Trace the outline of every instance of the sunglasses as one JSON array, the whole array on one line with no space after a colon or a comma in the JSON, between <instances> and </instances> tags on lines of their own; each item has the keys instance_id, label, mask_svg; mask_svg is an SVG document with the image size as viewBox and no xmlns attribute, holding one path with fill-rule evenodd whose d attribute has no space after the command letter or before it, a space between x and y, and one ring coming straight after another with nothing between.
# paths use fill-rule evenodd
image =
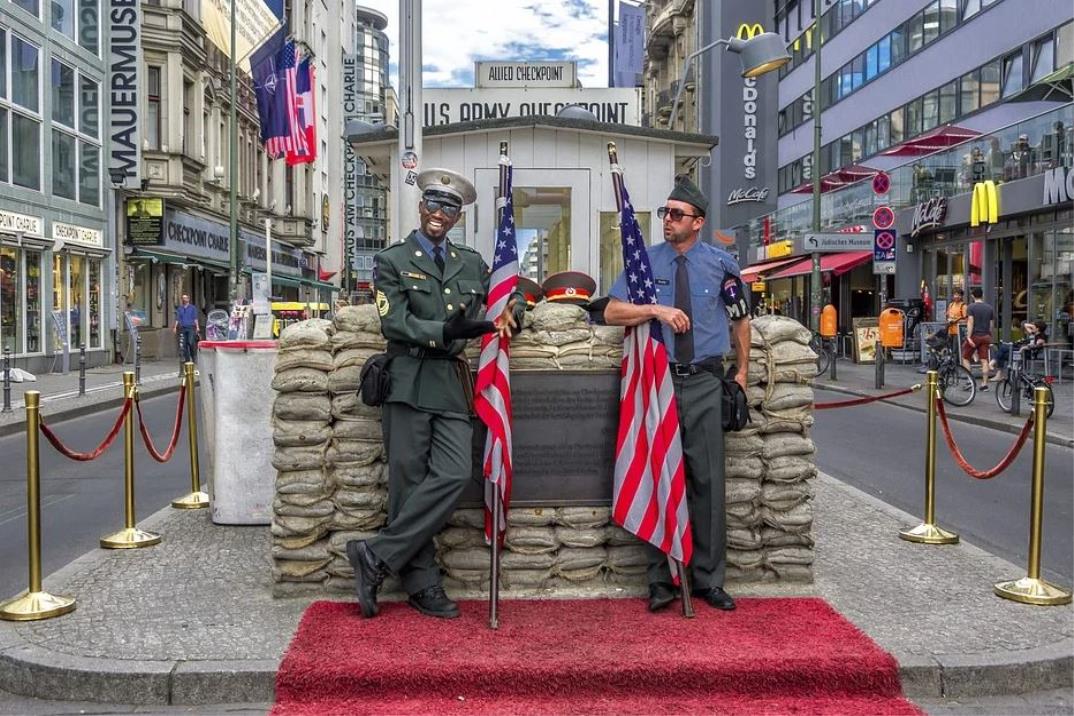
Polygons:
<instances>
[{"instance_id":1,"label":"sunglasses","mask_svg":"<svg viewBox=\"0 0 1074 716\"><path fill-rule=\"evenodd\" d=\"M678 221L685 217L700 218L702 215L694 214L688 214L677 208L670 208L665 206L657 209L657 217L662 220L667 217L669 217L674 221Z\"/></svg>"},{"instance_id":2,"label":"sunglasses","mask_svg":"<svg viewBox=\"0 0 1074 716\"><path fill-rule=\"evenodd\" d=\"M459 214L461 207L451 203L435 199L427 198L422 200L425 207L430 214L439 211L445 216L449 218L454 218Z\"/></svg>"}]
</instances>

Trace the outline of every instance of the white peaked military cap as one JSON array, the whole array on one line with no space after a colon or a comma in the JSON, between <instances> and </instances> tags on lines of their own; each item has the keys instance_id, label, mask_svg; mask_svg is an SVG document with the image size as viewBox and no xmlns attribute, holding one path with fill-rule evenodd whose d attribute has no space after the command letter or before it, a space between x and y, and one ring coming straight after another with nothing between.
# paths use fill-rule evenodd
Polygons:
<instances>
[{"instance_id":1,"label":"white peaked military cap","mask_svg":"<svg viewBox=\"0 0 1074 716\"><path fill-rule=\"evenodd\" d=\"M472 183L459 173L443 168L432 168L420 172L417 179L418 186L424 196L430 194L454 198L462 205L472 204L476 199L476 191Z\"/></svg>"}]
</instances>

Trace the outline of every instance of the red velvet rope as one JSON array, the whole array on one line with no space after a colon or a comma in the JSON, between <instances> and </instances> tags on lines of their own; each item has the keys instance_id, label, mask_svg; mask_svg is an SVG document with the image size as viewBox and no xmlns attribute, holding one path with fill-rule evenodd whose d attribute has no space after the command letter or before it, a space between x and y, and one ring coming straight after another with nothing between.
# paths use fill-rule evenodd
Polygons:
<instances>
[{"instance_id":1,"label":"red velvet rope","mask_svg":"<svg viewBox=\"0 0 1074 716\"><path fill-rule=\"evenodd\" d=\"M128 397L123 404L122 409L110 431L102 443L94 450L86 453L74 451L62 444L58 437L46 423L42 416L39 423L42 433L58 452L70 459L77 461L93 461L109 448L117 436L131 407L132 399Z\"/></svg>"},{"instance_id":2,"label":"red velvet rope","mask_svg":"<svg viewBox=\"0 0 1074 716\"><path fill-rule=\"evenodd\" d=\"M946 443L956 462L962 470L972 477L979 479L990 479L1004 471L1015 459L1026 442L1033 423L1033 414L1030 415L1012 447L996 466L988 470L978 470L972 467L965 458L955 443L947 418L945 408L941 397L936 396L937 410L943 430Z\"/></svg>"},{"instance_id":3,"label":"red velvet rope","mask_svg":"<svg viewBox=\"0 0 1074 716\"><path fill-rule=\"evenodd\" d=\"M185 403L186 385L181 385L173 430L167 449L162 453L157 451L146 426L144 422L140 406L140 401L134 401L138 416L140 432L149 454L156 461L162 463L167 462L173 455L178 443L181 427L181 420Z\"/></svg>"},{"instance_id":4,"label":"red velvet rope","mask_svg":"<svg viewBox=\"0 0 1074 716\"><path fill-rule=\"evenodd\" d=\"M913 386L913 387L878 396L872 396L847 400L819 403L815 403L813 407L817 410L857 406L892 398L897 397L911 393L920 388L920 386Z\"/></svg>"}]
</instances>

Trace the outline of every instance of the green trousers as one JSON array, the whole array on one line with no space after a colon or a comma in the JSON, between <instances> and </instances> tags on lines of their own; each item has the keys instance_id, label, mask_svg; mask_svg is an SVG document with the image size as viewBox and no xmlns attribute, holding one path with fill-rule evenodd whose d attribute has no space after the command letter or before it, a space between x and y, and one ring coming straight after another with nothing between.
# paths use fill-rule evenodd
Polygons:
<instances>
[{"instance_id":1,"label":"green trousers","mask_svg":"<svg viewBox=\"0 0 1074 716\"><path fill-rule=\"evenodd\" d=\"M382 412L384 442L388 457L389 495L387 526L375 537L366 542L373 553L401 577L403 589L411 595L442 582L433 538L441 531L454 511L472 471L472 423L468 416L453 413L441 414L418 410L404 403L385 403Z\"/></svg>"},{"instance_id":2,"label":"green trousers","mask_svg":"<svg viewBox=\"0 0 1074 716\"><path fill-rule=\"evenodd\" d=\"M726 551L724 435L721 418L722 383L716 375L705 370L690 376L672 376L678 410L687 484L687 500L692 527L693 555L690 565L690 586L694 589L706 589L723 586L726 568ZM656 547L648 545L649 558L648 581L671 583L671 574L667 555Z\"/></svg>"}]
</instances>

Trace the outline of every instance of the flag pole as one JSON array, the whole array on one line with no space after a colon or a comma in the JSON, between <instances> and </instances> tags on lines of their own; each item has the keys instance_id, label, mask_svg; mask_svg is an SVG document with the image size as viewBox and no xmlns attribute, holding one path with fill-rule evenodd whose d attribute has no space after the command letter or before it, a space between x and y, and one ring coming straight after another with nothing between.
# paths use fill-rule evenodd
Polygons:
<instances>
[{"instance_id":1,"label":"flag pole","mask_svg":"<svg viewBox=\"0 0 1074 716\"><path fill-rule=\"evenodd\" d=\"M498 629L499 624L498 605L499 597L500 555L500 541L502 502L501 492L498 485L493 485L493 504L491 522L490 583L489 612L489 627L494 630ZM508 142L501 141L499 147L500 153L498 198L496 212L496 224L498 228L502 217L506 197L507 177L507 162Z\"/></svg>"},{"instance_id":2,"label":"flag pole","mask_svg":"<svg viewBox=\"0 0 1074 716\"><path fill-rule=\"evenodd\" d=\"M685 618L694 618L695 614L693 608L686 568L682 561L675 559L669 555L668 559L673 564L681 586L682 596L682 613ZM607 149L611 167L613 190L617 207L617 211L621 214L623 208L622 187L622 169L619 165L616 146L614 142L608 142Z\"/></svg>"}]
</instances>

